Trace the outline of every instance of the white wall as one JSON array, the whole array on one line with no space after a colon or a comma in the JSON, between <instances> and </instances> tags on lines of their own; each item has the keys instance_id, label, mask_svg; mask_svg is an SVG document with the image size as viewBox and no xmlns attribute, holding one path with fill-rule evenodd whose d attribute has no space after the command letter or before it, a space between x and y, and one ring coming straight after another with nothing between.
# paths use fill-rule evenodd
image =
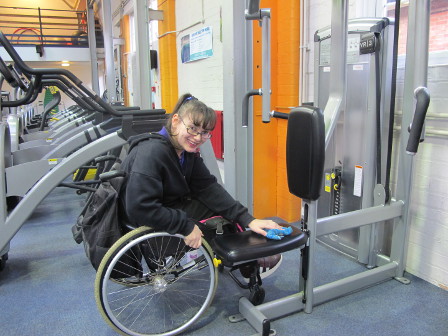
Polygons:
<instances>
[{"instance_id":1,"label":"white wall","mask_svg":"<svg viewBox=\"0 0 448 336\"><path fill-rule=\"evenodd\" d=\"M179 95L187 92L191 93L211 107L216 110L223 110L223 73L222 68L223 60L222 50L220 13L221 9L221 0L214 1L206 0L176 0L176 31L171 34L176 34L176 39L178 55L178 85ZM205 27L212 27L213 35L213 56L208 58L190 62L183 64L180 59L181 38L186 35L197 31ZM152 69L152 85L156 87L157 94L153 97L157 107L161 107L159 94L160 92L160 87L158 71ZM158 46L156 25L153 25L150 32L151 36L151 48L157 50ZM133 1L129 1L123 10L123 13L132 15L133 10L132 5ZM119 9L123 1L115 0L112 3L112 11L113 13ZM149 1L154 8L153 1Z\"/></svg>"},{"instance_id":2,"label":"white wall","mask_svg":"<svg viewBox=\"0 0 448 336\"><path fill-rule=\"evenodd\" d=\"M415 159L411 213L411 220L407 266L409 272L423 279L448 290L448 179L444 176L448 168L448 116L446 108L448 104L448 53L445 53L445 61L440 65L430 65L428 71L428 86L431 96L431 101L428 111L426 126L427 135L424 142L419 147L419 151Z\"/></svg>"},{"instance_id":3,"label":"white wall","mask_svg":"<svg viewBox=\"0 0 448 336\"><path fill-rule=\"evenodd\" d=\"M179 95L189 92L204 102L215 110L223 110L223 61L220 19L221 4L223 0L209 1L211 0L176 0L176 30L179 31L176 35L176 39L178 51L178 67ZM213 56L209 58L186 63L181 63L180 56L181 38L187 34L192 33L208 26L212 27L213 31ZM186 28L196 23L199 23L190 28Z\"/></svg>"}]
</instances>

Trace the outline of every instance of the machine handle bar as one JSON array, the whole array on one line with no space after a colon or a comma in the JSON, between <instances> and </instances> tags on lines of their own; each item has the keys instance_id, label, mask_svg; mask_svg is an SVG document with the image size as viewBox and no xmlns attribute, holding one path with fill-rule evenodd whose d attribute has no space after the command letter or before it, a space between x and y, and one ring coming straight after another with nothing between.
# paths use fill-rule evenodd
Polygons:
<instances>
[{"instance_id":1,"label":"machine handle bar","mask_svg":"<svg viewBox=\"0 0 448 336\"><path fill-rule=\"evenodd\" d=\"M289 117L289 114L288 113L273 111L272 110L271 115L272 117L282 119L286 119L286 121Z\"/></svg>"},{"instance_id":2,"label":"machine handle bar","mask_svg":"<svg viewBox=\"0 0 448 336\"><path fill-rule=\"evenodd\" d=\"M39 87L40 83L40 78L32 78L29 84L28 89L23 97L17 100L13 101L6 101L2 102L2 107L17 107L23 105L28 104L33 101L33 97L37 97L37 95L35 95L36 92L34 88Z\"/></svg>"},{"instance_id":3,"label":"machine handle bar","mask_svg":"<svg viewBox=\"0 0 448 336\"><path fill-rule=\"evenodd\" d=\"M249 98L254 95L262 95L261 89L257 89L259 90L251 90L246 93L243 98L242 109L242 127L248 127L248 123L249 105Z\"/></svg>"},{"instance_id":4,"label":"machine handle bar","mask_svg":"<svg viewBox=\"0 0 448 336\"><path fill-rule=\"evenodd\" d=\"M428 89L424 87L419 87L414 91L414 95L416 99L416 106L414 115L412 123L410 129L410 133L409 138L407 143L406 152L411 155L415 155L417 152L421 137L424 123L427 111L430 101L430 95Z\"/></svg>"}]
</instances>

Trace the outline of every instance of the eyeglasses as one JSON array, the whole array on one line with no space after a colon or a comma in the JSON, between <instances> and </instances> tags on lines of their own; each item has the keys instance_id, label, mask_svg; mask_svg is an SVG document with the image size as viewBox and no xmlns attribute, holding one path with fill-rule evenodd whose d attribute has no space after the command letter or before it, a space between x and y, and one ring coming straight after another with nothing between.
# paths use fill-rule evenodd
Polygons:
<instances>
[{"instance_id":1,"label":"eyeglasses","mask_svg":"<svg viewBox=\"0 0 448 336\"><path fill-rule=\"evenodd\" d=\"M186 129L188 134L195 136L199 135L204 139L209 139L212 137L212 133L209 131L203 130L205 131L198 131L198 128L195 126L189 127L184 123L183 119L179 117L179 118L182 122L184 125Z\"/></svg>"}]
</instances>

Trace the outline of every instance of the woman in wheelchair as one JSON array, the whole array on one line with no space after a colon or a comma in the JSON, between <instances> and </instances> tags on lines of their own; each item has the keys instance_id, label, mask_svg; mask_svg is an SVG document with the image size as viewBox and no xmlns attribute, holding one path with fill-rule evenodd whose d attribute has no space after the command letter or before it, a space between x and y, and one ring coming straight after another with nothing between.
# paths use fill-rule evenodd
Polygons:
<instances>
[{"instance_id":1,"label":"woman in wheelchair","mask_svg":"<svg viewBox=\"0 0 448 336\"><path fill-rule=\"evenodd\" d=\"M126 173L126 184L121 190L120 197L122 212L122 222L134 229L119 240L109 251L99 268L95 285L98 305L104 317L118 332L133 335L174 335L184 330L202 314L213 298L217 283L217 268L214 264L213 246L216 234L237 232L249 228L257 234L267 236L267 230L282 230L283 227L271 220L256 219L218 183L216 177L209 172L198 152L201 145L210 138L216 123L216 115L213 109L189 94L184 94L178 101L165 126L159 133L138 135L129 140L129 151L120 168ZM232 269L239 270L249 284L253 301L264 300L264 292L252 291L262 279L277 269L281 261L280 254L252 261L249 269L245 263Z\"/></svg>"},{"instance_id":2,"label":"woman in wheelchair","mask_svg":"<svg viewBox=\"0 0 448 336\"><path fill-rule=\"evenodd\" d=\"M271 220L254 219L245 207L235 200L217 181L216 177L210 174L198 152L201 145L210 138L216 123L216 115L213 109L189 94L184 94L179 99L164 128L159 133L159 137L137 136L130 142L129 154L121 166L127 175L127 182L121 198L127 219L134 227L149 225L159 231L165 231L171 234L179 233L185 236L185 244L193 248L198 248L202 241L202 235L213 246L214 231L207 228L207 222L201 223L200 221L215 216L223 216L236 230L236 223L249 228L256 233L266 236L266 229L282 229L278 224ZM265 261L261 266L266 272L278 265L281 260L279 256L271 258L273 265L269 265Z\"/></svg>"}]
</instances>

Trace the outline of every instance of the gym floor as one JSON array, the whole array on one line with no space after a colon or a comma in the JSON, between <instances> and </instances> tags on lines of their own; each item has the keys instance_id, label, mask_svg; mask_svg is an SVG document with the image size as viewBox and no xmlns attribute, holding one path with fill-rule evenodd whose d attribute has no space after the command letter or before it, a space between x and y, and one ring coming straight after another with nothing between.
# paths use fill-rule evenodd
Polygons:
<instances>
[{"instance_id":1,"label":"gym floor","mask_svg":"<svg viewBox=\"0 0 448 336\"><path fill-rule=\"evenodd\" d=\"M102 318L96 306L93 289L95 272L86 257L82 245L77 245L73 239L70 230L78 215L83 204L83 198L70 189L57 188L40 204L31 217L12 240L7 264L0 276L0 305L2 319L0 335L10 336L53 335L70 336L117 335ZM271 322L278 335L330 335L334 336L367 335L415 335L448 336L448 292L407 273L411 283L407 285L391 280L315 307L312 314L299 313ZM256 332L246 321L233 324L228 321L228 316L238 313L238 298L248 293L238 287L226 273L221 273L215 299L203 318L184 335L206 336L220 335L252 335ZM275 274L264 280L267 301L292 294L298 290L297 274L299 251L285 253L282 265ZM321 285L360 271L362 267L341 255L318 245L316 279Z\"/></svg>"}]
</instances>

